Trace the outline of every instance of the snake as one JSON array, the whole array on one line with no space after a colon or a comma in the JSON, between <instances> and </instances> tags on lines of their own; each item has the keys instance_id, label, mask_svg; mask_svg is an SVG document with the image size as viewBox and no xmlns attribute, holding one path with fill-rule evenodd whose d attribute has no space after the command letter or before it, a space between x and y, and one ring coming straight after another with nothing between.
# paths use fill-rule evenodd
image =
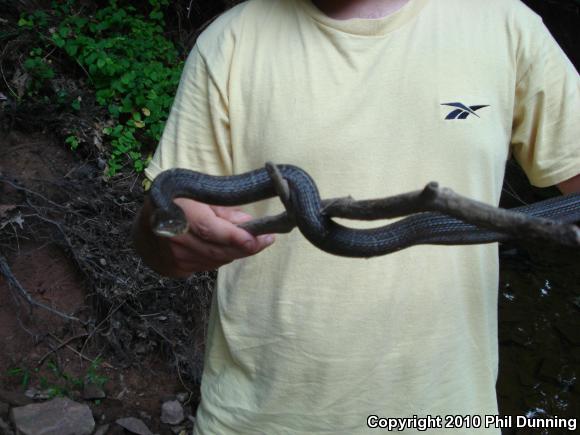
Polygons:
<instances>
[{"instance_id":1,"label":"snake","mask_svg":"<svg viewBox=\"0 0 580 435\"><path fill-rule=\"evenodd\" d=\"M458 245L488 243L505 240L511 238L505 234L477 226L438 212L419 212L384 226L367 229L354 229L340 224L321 212L322 208L320 195L315 182L307 172L296 166L288 164L276 164L279 173L287 183L290 195L289 199L297 227L307 240L324 251L338 256L368 258L392 253L411 246L423 244L448 245ZM173 237L188 231L188 222L182 209L173 202L173 198L189 198L209 205L226 206L238 206L278 196L275 185L267 168L261 168L236 175L216 176L182 168L173 168L162 172L156 176L148 193L153 207L151 218L152 231L158 236ZM574 223L580 221L580 194L569 194L514 208L508 210L565 223Z\"/></svg>"}]
</instances>

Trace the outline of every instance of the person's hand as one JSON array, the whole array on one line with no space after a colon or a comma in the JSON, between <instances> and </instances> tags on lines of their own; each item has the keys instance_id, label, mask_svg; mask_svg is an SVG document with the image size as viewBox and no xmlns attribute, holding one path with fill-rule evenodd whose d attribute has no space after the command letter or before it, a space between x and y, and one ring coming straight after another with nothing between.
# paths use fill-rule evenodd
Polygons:
<instances>
[{"instance_id":1,"label":"person's hand","mask_svg":"<svg viewBox=\"0 0 580 435\"><path fill-rule=\"evenodd\" d=\"M256 237L236 226L253 218L249 215L241 211L238 207L225 207L211 206L192 200L183 198L174 200L183 210L190 226L188 233L170 238L165 238L154 235L150 229L150 219L152 208L150 202L146 201L138 219L134 236L134 241L138 252L150 266L161 274L174 277L187 277L196 272L214 270L237 259L256 254L274 242L274 235L269 234Z\"/></svg>"}]
</instances>

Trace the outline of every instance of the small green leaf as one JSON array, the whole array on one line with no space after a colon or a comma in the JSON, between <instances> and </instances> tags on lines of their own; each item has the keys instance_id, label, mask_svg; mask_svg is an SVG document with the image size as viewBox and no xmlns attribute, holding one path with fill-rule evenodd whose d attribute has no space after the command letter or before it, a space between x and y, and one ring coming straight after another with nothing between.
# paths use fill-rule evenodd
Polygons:
<instances>
[{"instance_id":1,"label":"small green leaf","mask_svg":"<svg viewBox=\"0 0 580 435\"><path fill-rule=\"evenodd\" d=\"M72 150L74 150L78 148L79 144L79 140L76 136L72 135L70 136L69 136L65 139L65 143L69 144ZM66 374L65 374L62 376L66 378Z\"/></svg>"},{"instance_id":2,"label":"small green leaf","mask_svg":"<svg viewBox=\"0 0 580 435\"><path fill-rule=\"evenodd\" d=\"M58 30L59 34L64 38L66 38L70 35L71 31L70 28L66 27L60 27Z\"/></svg>"},{"instance_id":3,"label":"small green leaf","mask_svg":"<svg viewBox=\"0 0 580 435\"><path fill-rule=\"evenodd\" d=\"M17 24L20 27L31 27L33 26L33 22L24 18L20 18Z\"/></svg>"},{"instance_id":4,"label":"small green leaf","mask_svg":"<svg viewBox=\"0 0 580 435\"><path fill-rule=\"evenodd\" d=\"M67 53L69 56L74 57L76 54L78 50L78 45L74 43L68 43L70 44L66 44L65 49Z\"/></svg>"},{"instance_id":5,"label":"small green leaf","mask_svg":"<svg viewBox=\"0 0 580 435\"><path fill-rule=\"evenodd\" d=\"M60 48L64 47L66 43L64 39L59 35L57 34L53 34L52 37L52 39L55 45Z\"/></svg>"}]
</instances>

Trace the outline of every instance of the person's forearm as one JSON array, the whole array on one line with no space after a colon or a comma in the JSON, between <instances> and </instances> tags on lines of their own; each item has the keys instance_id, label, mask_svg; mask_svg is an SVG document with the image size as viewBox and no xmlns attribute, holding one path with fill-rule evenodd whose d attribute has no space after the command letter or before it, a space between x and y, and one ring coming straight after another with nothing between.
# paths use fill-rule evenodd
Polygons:
<instances>
[{"instance_id":1,"label":"person's forearm","mask_svg":"<svg viewBox=\"0 0 580 435\"><path fill-rule=\"evenodd\" d=\"M557 185L560 191L564 194L576 193L580 193L580 174L577 175Z\"/></svg>"}]
</instances>

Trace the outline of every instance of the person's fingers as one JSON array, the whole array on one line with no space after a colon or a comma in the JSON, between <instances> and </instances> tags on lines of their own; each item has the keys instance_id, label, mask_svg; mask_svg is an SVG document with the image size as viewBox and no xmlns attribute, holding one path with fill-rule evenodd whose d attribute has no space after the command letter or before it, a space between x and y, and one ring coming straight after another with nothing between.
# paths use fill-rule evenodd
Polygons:
<instances>
[{"instance_id":1,"label":"person's fingers","mask_svg":"<svg viewBox=\"0 0 580 435\"><path fill-rule=\"evenodd\" d=\"M200 239L193 234L182 235L178 240L174 240L175 245L172 249L174 258L178 261L183 262L193 263L197 261L215 261L223 263L231 261L248 255L245 250L236 246L226 245L220 245Z\"/></svg>"},{"instance_id":2,"label":"person's fingers","mask_svg":"<svg viewBox=\"0 0 580 435\"><path fill-rule=\"evenodd\" d=\"M215 211L216 215L235 224L239 224L250 221L254 218L249 214L244 212L238 207L224 207L212 206L211 208ZM256 238L256 244L251 252L256 253L271 245L275 240L275 236L272 234L265 234L267 235L262 235Z\"/></svg>"},{"instance_id":3,"label":"person's fingers","mask_svg":"<svg viewBox=\"0 0 580 435\"><path fill-rule=\"evenodd\" d=\"M225 219L235 224L240 224L251 220L254 218L249 214L244 212L238 207L211 206L217 216L221 218Z\"/></svg>"},{"instance_id":4,"label":"person's fingers","mask_svg":"<svg viewBox=\"0 0 580 435\"><path fill-rule=\"evenodd\" d=\"M202 271L215 270L224 265L231 263L233 260L246 257L261 251L273 243L268 235L259 237L257 246L255 252L249 253L242 248L219 245L202 240L191 234L179 236L179 240L172 239L169 243L169 248L170 254L174 268L177 277L186 277L197 271Z\"/></svg>"},{"instance_id":5,"label":"person's fingers","mask_svg":"<svg viewBox=\"0 0 580 435\"><path fill-rule=\"evenodd\" d=\"M259 252L273 243L273 235L264 235L257 238L253 249L250 253L245 245L241 247L234 245L222 245L201 239L191 232L172 239L174 246L173 256L178 257L180 261L194 262L209 259L220 262L224 264L233 260L245 257L252 254Z\"/></svg>"},{"instance_id":6,"label":"person's fingers","mask_svg":"<svg viewBox=\"0 0 580 435\"><path fill-rule=\"evenodd\" d=\"M177 200L176 202L183 210L190 226L190 231L198 237L204 240L223 245L234 245L245 248L249 253L253 251L258 243L255 237L241 229L231 222L225 219L218 217L213 209L209 206L189 200Z\"/></svg>"},{"instance_id":7,"label":"person's fingers","mask_svg":"<svg viewBox=\"0 0 580 435\"><path fill-rule=\"evenodd\" d=\"M262 235L256 238L230 221L246 221L252 218L239 210L224 207L217 210L207 205L190 200L177 200L178 205L182 208L190 226L190 232L171 238L166 246L170 249L170 257L180 276L202 270L214 270L237 259L258 253L274 242L274 235Z\"/></svg>"}]
</instances>

